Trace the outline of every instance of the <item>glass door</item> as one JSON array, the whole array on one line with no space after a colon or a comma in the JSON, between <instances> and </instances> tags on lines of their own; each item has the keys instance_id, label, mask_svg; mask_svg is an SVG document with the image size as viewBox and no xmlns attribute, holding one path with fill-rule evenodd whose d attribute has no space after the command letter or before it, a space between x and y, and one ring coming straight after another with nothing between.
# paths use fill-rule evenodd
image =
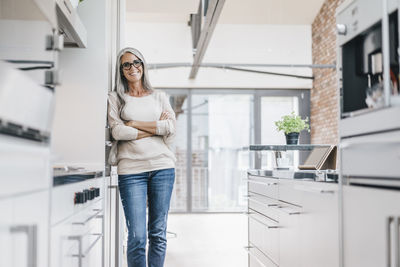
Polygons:
<instances>
[{"instance_id":1,"label":"glass door","mask_svg":"<svg viewBox=\"0 0 400 267\"><path fill-rule=\"evenodd\" d=\"M249 145L251 136L252 104L253 98L252 94L202 94L198 93L192 95L192 197L192 210L198 212L228 212L244 210L246 202L243 197L246 193L246 172L249 167L249 154L247 149Z\"/></svg>"}]
</instances>

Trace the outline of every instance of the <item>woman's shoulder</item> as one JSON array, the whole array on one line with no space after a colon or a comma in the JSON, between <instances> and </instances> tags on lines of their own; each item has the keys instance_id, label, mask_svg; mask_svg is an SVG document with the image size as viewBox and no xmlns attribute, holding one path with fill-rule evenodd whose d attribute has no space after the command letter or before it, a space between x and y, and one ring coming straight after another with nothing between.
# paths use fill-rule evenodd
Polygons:
<instances>
[{"instance_id":1,"label":"woman's shoulder","mask_svg":"<svg viewBox=\"0 0 400 267\"><path fill-rule=\"evenodd\" d=\"M167 95L165 91L158 89L153 89L153 92L152 93L156 99L160 100L164 100L162 99L165 98L166 94Z\"/></svg>"}]
</instances>

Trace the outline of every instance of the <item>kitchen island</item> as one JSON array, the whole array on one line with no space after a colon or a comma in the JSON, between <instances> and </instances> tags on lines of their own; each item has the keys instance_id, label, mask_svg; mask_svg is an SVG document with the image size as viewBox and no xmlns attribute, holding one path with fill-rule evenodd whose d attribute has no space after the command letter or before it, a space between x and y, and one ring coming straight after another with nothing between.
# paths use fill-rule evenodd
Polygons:
<instances>
[{"instance_id":1,"label":"kitchen island","mask_svg":"<svg viewBox=\"0 0 400 267\"><path fill-rule=\"evenodd\" d=\"M247 248L249 255L249 267L282 266L294 267L299 266L309 267L316 266L339 266L339 251L338 184L337 173L332 170L313 171L309 170L298 170L294 168L289 170L267 170L257 169L248 171L248 209L247 213L248 217L249 243Z\"/></svg>"}]
</instances>

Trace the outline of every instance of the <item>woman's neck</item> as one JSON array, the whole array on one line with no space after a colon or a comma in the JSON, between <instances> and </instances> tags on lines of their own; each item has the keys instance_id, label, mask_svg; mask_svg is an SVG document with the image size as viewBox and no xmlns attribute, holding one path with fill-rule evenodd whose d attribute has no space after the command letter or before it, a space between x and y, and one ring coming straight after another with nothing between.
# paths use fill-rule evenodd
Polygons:
<instances>
[{"instance_id":1,"label":"woman's neck","mask_svg":"<svg viewBox=\"0 0 400 267\"><path fill-rule=\"evenodd\" d=\"M128 83L129 92L129 95L139 97L147 94L146 90L143 88L142 83L141 81L139 81L132 83Z\"/></svg>"}]
</instances>

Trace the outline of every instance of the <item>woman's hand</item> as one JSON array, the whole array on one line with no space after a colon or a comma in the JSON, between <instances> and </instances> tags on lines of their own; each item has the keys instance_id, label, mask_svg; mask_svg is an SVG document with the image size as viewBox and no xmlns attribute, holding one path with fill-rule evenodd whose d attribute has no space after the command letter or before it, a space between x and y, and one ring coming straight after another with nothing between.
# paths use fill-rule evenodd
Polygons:
<instances>
[{"instance_id":1,"label":"woman's hand","mask_svg":"<svg viewBox=\"0 0 400 267\"><path fill-rule=\"evenodd\" d=\"M134 126L134 122L136 121L128 121L123 123L126 124L124 125L135 128Z\"/></svg>"},{"instance_id":2,"label":"woman's hand","mask_svg":"<svg viewBox=\"0 0 400 267\"><path fill-rule=\"evenodd\" d=\"M165 111L164 111L161 113L160 120L166 120L171 118L171 114L169 112Z\"/></svg>"}]
</instances>

